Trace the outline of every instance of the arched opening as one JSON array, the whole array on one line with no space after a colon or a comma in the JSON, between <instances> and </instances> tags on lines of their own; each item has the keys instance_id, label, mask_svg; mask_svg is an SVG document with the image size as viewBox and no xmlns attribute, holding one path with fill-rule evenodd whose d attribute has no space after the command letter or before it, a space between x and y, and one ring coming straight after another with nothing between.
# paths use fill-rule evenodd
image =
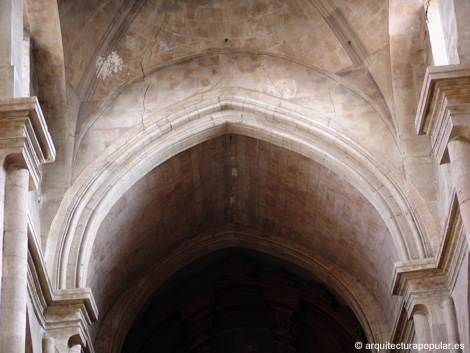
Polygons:
<instances>
[{"instance_id":1,"label":"arched opening","mask_svg":"<svg viewBox=\"0 0 470 353\"><path fill-rule=\"evenodd\" d=\"M136 314L149 311L141 305L154 302L160 288L178 273L197 266L193 265L199 258L229 248L241 248L265 254L304 269L303 274L293 276L307 282L312 279L329 287L356 315L370 341L383 340L389 333L389 327L381 312L391 319L399 304L389 291L388 280L392 275L394 262L398 260L398 251L385 221L368 199L346 180L325 166L294 151L251 137L230 133L206 140L175 155L153 169L128 189L110 209L97 231L84 279L93 292L101 314L100 322L94 332L98 352L121 352L122 344L134 347L132 340L143 341L148 338L134 338L130 332L128 344L123 342L126 335L144 319ZM177 336L187 331L184 315L174 310L169 316L157 315L171 331L155 326L164 341L172 334ZM286 342L287 346L319 339L310 336L316 321L295 314L296 325L304 325L300 341ZM227 288L232 288L241 295L246 291L259 298L264 298L264 290L276 292L272 287L257 287L243 281L237 284L227 283ZM297 303L290 309L312 313L320 310L306 294L299 294ZM344 328L348 343L357 336L333 313L331 325ZM213 316L217 317L217 295L224 297L224 287L213 291ZM262 311L269 322L272 303L268 301ZM148 339L158 345L165 343L150 333ZM192 347L196 342L194 336L187 344ZM263 328L272 336L271 326ZM344 341L338 346L349 347ZM272 259L266 266L272 266Z\"/></svg>"},{"instance_id":2,"label":"arched opening","mask_svg":"<svg viewBox=\"0 0 470 353\"><path fill-rule=\"evenodd\" d=\"M304 270L276 258L240 248L229 248L202 257L181 269L156 290L135 319L124 342L122 352L211 352L218 353L261 352L312 352L349 352L357 341L366 342L365 333L351 309L330 289Z\"/></svg>"}]
</instances>

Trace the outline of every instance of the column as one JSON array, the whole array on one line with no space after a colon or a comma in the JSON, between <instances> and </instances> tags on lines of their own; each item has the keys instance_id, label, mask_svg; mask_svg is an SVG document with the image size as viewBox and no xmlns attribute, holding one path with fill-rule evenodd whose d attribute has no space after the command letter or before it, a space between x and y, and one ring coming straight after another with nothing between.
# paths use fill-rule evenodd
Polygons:
<instances>
[{"instance_id":1,"label":"column","mask_svg":"<svg viewBox=\"0 0 470 353\"><path fill-rule=\"evenodd\" d=\"M3 167L3 158L0 162L0 305L1 303L2 280L1 279L3 271L3 240L4 218L4 212L5 190L5 185L6 173ZM2 331L1 318L0 319L0 332ZM1 312L1 306L0 308L0 314Z\"/></svg>"},{"instance_id":2,"label":"column","mask_svg":"<svg viewBox=\"0 0 470 353\"><path fill-rule=\"evenodd\" d=\"M49 335L47 335L43 337L42 346L42 352L45 353L56 353L55 340Z\"/></svg>"},{"instance_id":3,"label":"column","mask_svg":"<svg viewBox=\"0 0 470 353\"><path fill-rule=\"evenodd\" d=\"M28 191L36 189L41 176L41 164L54 161L55 157L55 150L36 97L8 99L0 102L0 161L3 161L2 166L6 171L5 185L0 183L0 187L5 193L4 213L0 217L3 221L3 254L0 258L3 262L2 273L1 304L1 316L0 351L11 353L24 353L26 338L26 322L28 254Z\"/></svg>"},{"instance_id":4,"label":"column","mask_svg":"<svg viewBox=\"0 0 470 353\"><path fill-rule=\"evenodd\" d=\"M24 0L2 0L0 3L0 83L0 99L16 97L21 97L22 59L23 22L23 14Z\"/></svg>"},{"instance_id":5,"label":"column","mask_svg":"<svg viewBox=\"0 0 470 353\"><path fill-rule=\"evenodd\" d=\"M448 142L447 147L452 170L452 175L455 186L455 190L459 205L462 220L467 238L467 242L470 248L470 143L466 138L458 137Z\"/></svg>"},{"instance_id":6,"label":"column","mask_svg":"<svg viewBox=\"0 0 470 353\"><path fill-rule=\"evenodd\" d=\"M23 353L25 348L26 330L27 279L27 257L28 245L27 222L27 194L29 186L29 173L27 169L15 166L11 166L7 172L5 204L4 247L3 263L2 310L1 315L2 319L1 352Z\"/></svg>"},{"instance_id":7,"label":"column","mask_svg":"<svg viewBox=\"0 0 470 353\"><path fill-rule=\"evenodd\" d=\"M415 123L418 134L425 134L430 136L431 145L437 163L442 164L451 163L452 177L463 223L467 238L467 242L470 249L470 206L468 202L470 195L470 100L464 92L468 90L470 75L470 64L462 64L436 67L429 67L426 73L417 112Z\"/></svg>"},{"instance_id":8,"label":"column","mask_svg":"<svg viewBox=\"0 0 470 353\"><path fill-rule=\"evenodd\" d=\"M413 320L416 342L420 344L446 344L446 352L461 353L454 345L450 351L448 344L459 344L458 328L452 299L449 291L447 274L437 267L434 259L429 258L395 263L395 268L393 288L393 294L401 295L404 299L403 311L399 317L399 323L401 327L396 329L395 334L392 338L393 343L400 343L409 336L403 333L409 332L411 323L401 319L402 315ZM440 349L435 347L436 352Z\"/></svg>"},{"instance_id":9,"label":"column","mask_svg":"<svg viewBox=\"0 0 470 353\"><path fill-rule=\"evenodd\" d=\"M75 345L69 348L68 353L82 353L82 346L78 344Z\"/></svg>"},{"instance_id":10,"label":"column","mask_svg":"<svg viewBox=\"0 0 470 353\"><path fill-rule=\"evenodd\" d=\"M443 300L443 304L446 320L446 326L448 335L449 343L453 346L450 350L451 353L461 353L461 348L456 348L460 342L457 320L455 309L454 302L451 296L449 296Z\"/></svg>"},{"instance_id":11,"label":"column","mask_svg":"<svg viewBox=\"0 0 470 353\"><path fill-rule=\"evenodd\" d=\"M428 318L425 312L419 310L413 313L413 317L416 339L418 344L428 344L432 343L431 334L429 325Z\"/></svg>"}]
</instances>

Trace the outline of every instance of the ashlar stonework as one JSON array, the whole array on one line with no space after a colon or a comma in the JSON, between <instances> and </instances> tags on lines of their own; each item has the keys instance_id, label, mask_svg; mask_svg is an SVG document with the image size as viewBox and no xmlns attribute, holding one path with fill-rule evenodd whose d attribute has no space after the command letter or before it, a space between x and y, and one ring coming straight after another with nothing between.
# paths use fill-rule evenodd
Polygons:
<instances>
[{"instance_id":1,"label":"ashlar stonework","mask_svg":"<svg viewBox=\"0 0 470 353\"><path fill-rule=\"evenodd\" d=\"M222 353L399 352L405 343L409 352L425 351L462 353L470 351L469 247L470 243L470 6L468 0L135 0L3 0L0 9L0 351L11 353L193 353Z\"/></svg>"}]
</instances>

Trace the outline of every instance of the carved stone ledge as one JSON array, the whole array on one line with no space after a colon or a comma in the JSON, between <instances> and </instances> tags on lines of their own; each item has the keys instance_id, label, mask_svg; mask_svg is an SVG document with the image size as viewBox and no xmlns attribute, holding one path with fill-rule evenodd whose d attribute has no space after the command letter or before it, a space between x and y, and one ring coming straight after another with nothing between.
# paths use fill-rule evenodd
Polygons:
<instances>
[{"instance_id":1,"label":"carved stone ledge","mask_svg":"<svg viewBox=\"0 0 470 353\"><path fill-rule=\"evenodd\" d=\"M34 229L29 221L28 244L28 293L31 299L34 311L38 320L46 331L55 339L57 346L66 347L71 344L79 344L84 347L86 352L93 353L93 348L87 326L98 320L98 309L92 293L89 288L81 288L54 290L49 277L46 272L46 269L37 239L34 235ZM64 347L61 351L66 351Z\"/></svg>"},{"instance_id":2,"label":"carved stone ledge","mask_svg":"<svg viewBox=\"0 0 470 353\"><path fill-rule=\"evenodd\" d=\"M41 175L40 165L46 163L55 161L56 152L41 109L38 101L36 97L26 97L24 98L14 98L0 101L0 155L4 160L7 156L13 159L14 163L18 163L28 169L30 173L30 189L32 190L37 188Z\"/></svg>"},{"instance_id":3,"label":"carved stone ledge","mask_svg":"<svg viewBox=\"0 0 470 353\"><path fill-rule=\"evenodd\" d=\"M435 297L444 298L449 295L449 283L447 275L439 267L434 258L428 258L426 259L414 260L395 263L393 280L392 285L392 294L404 297L404 307L410 318L415 305L428 298Z\"/></svg>"},{"instance_id":4,"label":"carved stone ledge","mask_svg":"<svg viewBox=\"0 0 470 353\"><path fill-rule=\"evenodd\" d=\"M429 67L426 72L416 115L415 124L418 134L426 134L431 136L432 149L437 160L440 164L449 162L447 146L448 142L452 139L459 136L470 137L470 64L464 64L460 65L454 65L433 67Z\"/></svg>"}]
</instances>

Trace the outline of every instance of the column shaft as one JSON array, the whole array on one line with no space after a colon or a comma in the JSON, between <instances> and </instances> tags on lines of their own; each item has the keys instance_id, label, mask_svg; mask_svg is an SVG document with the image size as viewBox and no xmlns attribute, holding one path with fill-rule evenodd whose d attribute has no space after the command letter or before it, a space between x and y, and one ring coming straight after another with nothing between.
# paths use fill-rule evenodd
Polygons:
<instances>
[{"instance_id":1,"label":"column shaft","mask_svg":"<svg viewBox=\"0 0 470 353\"><path fill-rule=\"evenodd\" d=\"M68 353L82 353L82 346L78 344L76 345L75 345L69 348Z\"/></svg>"},{"instance_id":2,"label":"column shaft","mask_svg":"<svg viewBox=\"0 0 470 353\"><path fill-rule=\"evenodd\" d=\"M43 353L56 353L55 340L50 336L46 336L43 338L42 345Z\"/></svg>"},{"instance_id":3,"label":"column shaft","mask_svg":"<svg viewBox=\"0 0 470 353\"><path fill-rule=\"evenodd\" d=\"M3 271L1 322L2 320L1 345L0 352L17 353L24 353L25 348L26 330L27 277L27 252L28 246L27 223L27 196L29 184L29 173L27 169L13 167L7 172L5 197L4 240Z\"/></svg>"},{"instance_id":4,"label":"column shaft","mask_svg":"<svg viewBox=\"0 0 470 353\"><path fill-rule=\"evenodd\" d=\"M417 343L422 344L428 344L432 343L431 334L427 316L426 315L426 314L420 311L416 311L418 312L413 313L413 318Z\"/></svg>"},{"instance_id":5,"label":"column shaft","mask_svg":"<svg viewBox=\"0 0 470 353\"><path fill-rule=\"evenodd\" d=\"M0 78L2 83L0 86L0 99L4 98L21 97L22 63L22 58L23 24L24 0L2 0L0 3Z\"/></svg>"},{"instance_id":6,"label":"column shaft","mask_svg":"<svg viewBox=\"0 0 470 353\"><path fill-rule=\"evenodd\" d=\"M457 320L453 299L450 296L443 300L443 305L445 314L447 331L449 342L452 346L450 353L461 353L461 348L455 348L460 342L458 329Z\"/></svg>"},{"instance_id":7,"label":"column shaft","mask_svg":"<svg viewBox=\"0 0 470 353\"><path fill-rule=\"evenodd\" d=\"M449 141L448 148L452 171L452 175L454 180L456 193L459 205L461 216L467 239L467 243L470 248L470 143L464 139L456 139Z\"/></svg>"},{"instance_id":8,"label":"column shaft","mask_svg":"<svg viewBox=\"0 0 470 353\"><path fill-rule=\"evenodd\" d=\"M3 247L4 213L5 191L5 181L6 175L5 170L3 166L3 158L0 163L0 303L2 303L2 297L1 293L2 287L2 279L1 281L3 270ZM1 305L0 308L0 332L2 332L1 317Z\"/></svg>"}]
</instances>

